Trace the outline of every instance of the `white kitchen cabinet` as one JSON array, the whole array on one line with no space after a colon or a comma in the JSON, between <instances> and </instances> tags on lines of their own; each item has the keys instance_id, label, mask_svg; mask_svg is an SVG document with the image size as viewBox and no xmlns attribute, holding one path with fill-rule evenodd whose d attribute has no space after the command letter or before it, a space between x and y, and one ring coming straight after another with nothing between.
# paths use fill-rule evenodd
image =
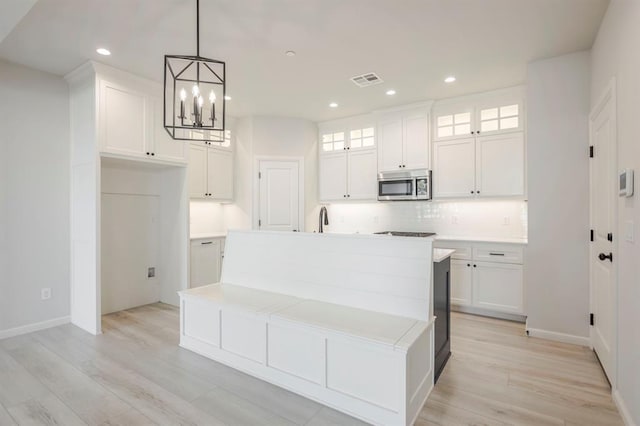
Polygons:
<instances>
[{"instance_id":1,"label":"white kitchen cabinet","mask_svg":"<svg viewBox=\"0 0 640 426\"><path fill-rule=\"evenodd\" d=\"M471 298L472 286L472 270L470 260L461 260L451 259L450 268L451 303L461 306L470 306L472 302Z\"/></svg>"},{"instance_id":2,"label":"white kitchen cabinet","mask_svg":"<svg viewBox=\"0 0 640 426\"><path fill-rule=\"evenodd\" d=\"M347 190L347 156L346 152L339 152L323 155L320 159L319 163L320 183L319 181L320 200L324 201L335 200L346 198Z\"/></svg>"},{"instance_id":3,"label":"white kitchen cabinet","mask_svg":"<svg viewBox=\"0 0 640 426\"><path fill-rule=\"evenodd\" d=\"M377 184L376 149L371 149L354 151L346 150L342 152L327 154L320 157L320 201L353 200L373 200L377 198Z\"/></svg>"},{"instance_id":4,"label":"white kitchen cabinet","mask_svg":"<svg viewBox=\"0 0 640 426\"><path fill-rule=\"evenodd\" d=\"M347 156L347 168L348 172L347 185L347 194L349 199L360 200L377 199L377 182L376 177L377 173L376 160L376 150L362 150L349 152Z\"/></svg>"},{"instance_id":5,"label":"white kitchen cabinet","mask_svg":"<svg viewBox=\"0 0 640 426\"><path fill-rule=\"evenodd\" d=\"M421 169L429 168L429 113L425 110L415 110L417 111L396 112L381 117L378 123L378 171L395 171L401 169Z\"/></svg>"},{"instance_id":6,"label":"white kitchen cabinet","mask_svg":"<svg viewBox=\"0 0 640 426\"><path fill-rule=\"evenodd\" d=\"M503 134L496 134L488 136L481 136L476 139L476 184L475 188L476 194L482 197L507 196L518 196L524 194L524 172L525 168L524 151L524 136L522 132Z\"/></svg>"},{"instance_id":7,"label":"white kitchen cabinet","mask_svg":"<svg viewBox=\"0 0 640 426\"><path fill-rule=\"evenodd\" d=\"M319 197L321 201L358 200L375 200L377 196L377 169L376 128L370 116L363 116L349 119L320 124L319 183Z\"/></svg>"},{"instance_id":8,"label":"white kitchen cabinet","mask_svg":"<svg viewBox=\"0 0 640 426\"><path fill-rule=\"evenodd\" d=\"M524 286L523 275L524 253L522 245L496 243L448 241L436 241L433 247L455 249L451 262L451 298L452 308L460 310L471 309L467 312L480 312L487 315L511 314L524 315Z\"/></svg>"},{"instance_id":9,"label":"white kitchen cabinet","mask_svg":"<svg viewBox=\"0 0 640 426\"><path fill-rule=\"evenodd\" d=\"M378 167L379 171L384 171L397 170L402 168L403 160L403 154L402 137L403 133L402 126L402 119L400 117L390 120L383 120L378 123Z\"/></svg>"},{"instance_id":10,"label":"white kitchen cabinet","mask_svg":"<svg viewBox=\"0 0 640 426\"><path fill-rule=\"evenodd\" d=\"M200 239L191 241L190 264L190 288L216 283L220 280L222 254L221 243L221 239L215 239Z\"/></svg>"},{"instance_id":11,"label":"white kitchen cabinet","mask_svg":"<svg viewBox=\"0 0 640 426\"><path fill-rule=\"evenodd\" d=\"M467 138L475 134L475 130L476 125L475 118L475 107L468 101L462 103L450 105L436 106L433 113L434 120L433 123L434 134L433 141L442 141L463 138Z\"/></svg>"},{"instance_id":12,"label":"white kitchen cabinet","mask_svg":"<svg viewBox=\"0 0 640 426\"><path fill-rule=\"evenodd\" d=\"M164 128L163 113L163 100L159 98L148 98L151 112L150 119L150 133L152 144L149 151L154 153L157 159L183 163L186 162L186 155L188 147L188 142L179 140L174 140Z\"/></svg>"},{"instance_id":13,"label":"white kitchen cabinet","mask_svg":"<svg viewBox=\"0 0 640 426\"><path fill-rule=\"evenodd\" d=\"M520 314L523 312L523 265L489 262L475 262L473 266L473 306L501 312Z\"/></svg>"},{"instance_id":14,"label":"white kitchen cabinet","mask_svg":"<svg viewBox=\"0 0 640 426\"><path fill-rule=\"evenodd\" d=\"M524 136L522 132L503 134L437 141L433 142L433 199L446 198L499 197L521 196L525 194L524 182L525 177L524 144Z\"/></svg>"},{"instance_id":15,"label":"white kitchen cabinet","mask_svg":"<svg viewBox=\"0 0 640 426\"><path fill-rule=\"evenodd\" d=\"M492 135L523 130L523 104L521 94L513 93L511 94L487 98L479 102L476 107L476 119L475 130L477 135Z\"/></svg>"},{"instance_id":16,"label":"white kitchen cabinet","mask_svg":"<svg viewBox=\"0 0 640 426\"><path fill-rule=\"evenodd\" d=\"M433 180L432 184L433 192L433 198L465 198L472 197L475 193L475 138L464 138L434 142L433 147L433 158L434 162L433 171Z\"/></svg>"},{"instance_id":17,"label":"white kitchen cabinet","mask_svg":"<svg viewBox=\"0 0 640 426\"><path fill-rule=\"evenodd\" d=\"M210 198L217 200L230 201L233 199L233 152L226 150L221 150L209 147L207 155L208 155L207 164L208 174L207 185Z\"/></svg>"},{"instance_id":18,"label":"white kitchen cabinet","mask_svg":"<svg viewBox=\"0 0 640 426\"><path fill-rule=\"evenodd\" d=\"M105 80L99 80L99 106L98 113L100 152L116 155L165 161L182 164L186 162L186 143L182 141L175 141L164 130L162 103L161 99L150 95L146 92Z\"/></svg>"},{"instance_id":19,"label":"white kitchen cabinet","mask_svg":"<svg viewBox=\"0 0 640 426\"><path fill-rule=\"evenodd\" d=\"M208 199L220 201L233 201L233 152L231 151L207 146L197 143L191 143L189 149L189 161L188 165L189 187L189 194L191 199L195 198Z\"/></svg>"}]
</instances>

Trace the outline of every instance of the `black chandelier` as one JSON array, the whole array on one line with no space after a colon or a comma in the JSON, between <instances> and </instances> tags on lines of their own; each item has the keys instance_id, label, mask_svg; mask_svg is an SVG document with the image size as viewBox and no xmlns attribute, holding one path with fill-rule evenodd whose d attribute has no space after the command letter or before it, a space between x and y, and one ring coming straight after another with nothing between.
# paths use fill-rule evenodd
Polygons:
<instances>
[{"instance_id":1,"label":"black chandelier","mask_svg":"<svg viewBox=\"0 0 640 426\"><path fill-rule=\"evenodd\" d=\"M172 55L165 55L164 80L164 127L174 140L205 141L212 141L219 142L224 141L226 88L225 81L225 62L207 58L200 56L200 27L199 0L196 0L196 56Z\"/></svg>"}]
</instances>

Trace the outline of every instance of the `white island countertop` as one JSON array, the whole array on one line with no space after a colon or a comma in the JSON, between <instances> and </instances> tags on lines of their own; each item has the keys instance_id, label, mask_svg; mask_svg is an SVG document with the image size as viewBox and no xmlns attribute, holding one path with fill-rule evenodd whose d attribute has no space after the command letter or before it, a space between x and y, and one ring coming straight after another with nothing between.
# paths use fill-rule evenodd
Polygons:
<instances>
[{"instance_id":1,"label":"white island countertop","mask_svg":"<svg viewBox=\"0 0 640 426\"><path fill-rule=\"evenodd\" d=\"M448 258L454 253L455 253L455 250L451 249L434 248L433 251L433 261L434 263L438 263Z\"/></svg>"},{"instance_id":2,"label":"white island countertop","mask_svg":"<svg viewBox=\"0 0 640 426\"><path fill-rule=\"evenodd\" d=\"M194 233L190 235L190 239L193 240L201 239L220 238L226 238L227 234L227 232L214 232L210 233Z\"/></svg>"}]
</instances>

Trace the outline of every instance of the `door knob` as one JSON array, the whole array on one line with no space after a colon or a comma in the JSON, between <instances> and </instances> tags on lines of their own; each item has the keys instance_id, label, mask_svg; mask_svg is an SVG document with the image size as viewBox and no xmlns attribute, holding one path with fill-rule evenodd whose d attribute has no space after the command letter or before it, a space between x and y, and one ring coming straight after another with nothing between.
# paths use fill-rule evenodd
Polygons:
<instances>
[{"instance_id":1,"label":"door knob","mask_svg":"<svg viewBox=\"0 0 640 426\"><path fill-rule=\"evenodd\" d=\"M607 255L603 254L605 253L600 253L599 256L598 256L601 261L603 261L607 259L611 262L613 261L613 257L612 253L610 253Z\"/></svg>"}]
</instances>

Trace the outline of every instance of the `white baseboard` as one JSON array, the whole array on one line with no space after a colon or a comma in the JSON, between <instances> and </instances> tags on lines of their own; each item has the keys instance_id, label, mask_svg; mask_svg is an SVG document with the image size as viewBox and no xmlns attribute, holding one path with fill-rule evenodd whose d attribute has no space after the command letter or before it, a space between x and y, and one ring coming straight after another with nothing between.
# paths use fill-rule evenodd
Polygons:
<instances>
[{"instance_id":1,"label":"white baseboard","mask_svg":"<svg viewBox=\"0 0 640 426\"><path fill-rule=\"evenodd\" d=\"M70 316L66 316L64 317L56 318L36 323L26 325L10 329L4 330L0 330L0 340L37 331L62 325L70 322Z\"/></svg>"},{"instance_id":2,"label":"white baseboard","mask_svg":"<svg viewBox=\"0 0 640 426\"><path fill-rule=\"evenodd\" d=\"M624 401L618 390L614 390L612 393L613 400L618 409L619 412L626 426L636 426L636 424L633 420L630 414Z\"/></svg>"},{"instance_id":3,"label":"white baseboard","mask_svg":"<svg viewBox=\"0 0 640 426\"><path fill-rule=\"evenodd\" d=\"M589 337L585 337L561 333L544 330L540 329L526 328L529 337L534 337L566 343L588 347L592 346Z\"/></svg>"}]
</instances>

